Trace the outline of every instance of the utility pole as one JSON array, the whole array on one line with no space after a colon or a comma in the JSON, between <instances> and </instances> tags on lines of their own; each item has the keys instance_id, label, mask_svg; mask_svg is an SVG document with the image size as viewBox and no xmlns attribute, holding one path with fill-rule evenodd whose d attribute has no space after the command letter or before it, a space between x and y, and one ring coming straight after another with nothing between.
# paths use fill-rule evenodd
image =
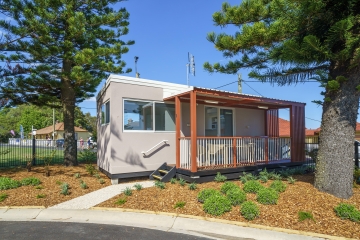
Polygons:
<instances>
[{"instance_id":1,"label":"utility pole","mask_svg":"<svg viewBox=\"0 0 360 240\"><path fill-rule=\"evenodd\" d=\"M242 81L241 77L241 73L239 73L238 76L238 93L242 93L242 82L240 81Z\"/></svg>"}]
</instances>

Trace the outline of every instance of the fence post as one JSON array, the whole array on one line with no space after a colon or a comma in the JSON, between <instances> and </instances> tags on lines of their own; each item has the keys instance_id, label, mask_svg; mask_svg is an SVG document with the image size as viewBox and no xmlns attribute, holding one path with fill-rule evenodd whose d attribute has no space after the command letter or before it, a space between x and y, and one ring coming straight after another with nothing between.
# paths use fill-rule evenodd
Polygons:
<instances>
[{"instance_id":1,"label":"fence post","mask_svg":"<svg viewBox=\"0 0 360 240\"><path fill-rule=\"evenodd\" d=\"M357 141L354 142L355 150L355 166L359 167L359 155L358 157L359 151L358 153L359 142Z\"/></svg>"},{"instance_id":2,"label":"fence post","mask_svg":"<svg viewBox=\"0 0 360 240\"><path fill-rule=\"evenodd\" d=\"M35 162L36 158L35 154L36 156L36 146L35 148L36 144L36 140L34 135L33 137L32 142L32 164L34 167L36 163Z\"/></svg>"}]
</instances>

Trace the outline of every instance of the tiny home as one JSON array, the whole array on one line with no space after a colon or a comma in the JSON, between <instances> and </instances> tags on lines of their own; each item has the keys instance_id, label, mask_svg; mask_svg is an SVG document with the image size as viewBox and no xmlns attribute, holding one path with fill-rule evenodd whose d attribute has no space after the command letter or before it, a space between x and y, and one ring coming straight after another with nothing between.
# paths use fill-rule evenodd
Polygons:
<instances>
[{"instance_id":1,"label":"tiny home","mask_svg":"<svg viewBox=\"0 0 360 240\"><path fill-rule=\"evenodd\" d=\"M101 171L105 173L116 183L122 178L145 176L149 176L166 162L168 169L175 170L176 175L190 181L199 181L213 178L214 173L220 172L229 177L236 176L242 171L274 166L299 165L305 162L304 140L305 136L305 104L301 103L237 93L151 80L114 75L110 75L97 97L98 121L98 142L97 163ZM279 138L278 109L290 109L290 138Z\"/></svg>"}]
</instances>

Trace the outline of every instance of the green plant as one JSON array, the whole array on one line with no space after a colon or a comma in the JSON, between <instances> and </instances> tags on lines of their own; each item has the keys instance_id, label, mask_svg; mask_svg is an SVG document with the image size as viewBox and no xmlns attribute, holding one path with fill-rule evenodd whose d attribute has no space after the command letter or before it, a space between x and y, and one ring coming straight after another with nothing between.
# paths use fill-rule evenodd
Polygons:
<instances>
[{"instance_id":1,"label":"green plant","mask_svg":"<svg viewBox=\"0 0 360 240\"><path fill-rule=\"evenodd\" d=\"M278 199L279 197L279 193L273 189L267 188L263 188L258 191L256 200L260 203L263 204L268 205L273 204L277 204Z\"/></svg>"},{"instance_id":2,"label":"green plant","mask_svg":"<svg viewBox=\"0 0 360 240\"><path fill-rule=\"evenodd\" d=\"M272 171L269 175L269 179L274 180L282 180L282 176L280 174L273 172Z\"/></svg>"},{"instance_id":3,"label":"green plant","mask_svg":"<svg viewBox=\"0 0 360 240\"><path fill-rule=\"evenodd\" d=\"M204 211L209 214L217 216L224 214L226 212L230 211L232 207L232 205L229 199L228 200L225 196L221 195L214 194L205 200L203 207Z\"/></svg>"},{"instance_id":4,"label":"green plant","mask_svg":"<svg viewBox=\"0 0 360 240\"><path fill-rule=\"evenodd\" d=\"M100 184L104 184L105 183L104 179L101 178L98 180Z\"/></svg>"},{"instance_id":5,"label":"green plant","mask_svg":"<svg viewBox=\"0 0 360 240\"><path fill-rule=\"evenodd\" d=\"M354 182L358 184L360 184L360 168L356 167L355 167L353 176L354 178Z\"/></svg>"},{"instance_id":6,"label":"green plant","mask_svg":"<svg viewBox=\"0 0 360 240\"><path fill-rule=\"evenodd\" d=\"M191 183L187 186L189 186L189 190L196 190L197 189L197 185L194 181L193 183Z\"/></svg>"},{"instance_id":7,"label":"green plant","mask_svg":"<svg viewBox=\"0 0 360 240\"><path fill-rule=\"evenodd\" d=\"M92 176L93 176L96 170L95 167L91 164L86 164L85 167L86 171Z\"/></svg>"},{"instance_id":8,"label":"green plant","mask_svg":"<svg viewBox=\"0 0 360 240\"><path fill-rule=\"evenodd\" d=\"M303 211L299 211L298 213L298 217L299 221L303 221L307 219L310 219L314 221L315 223L315 220L312 213L310 212Z\"/></svg>"},{"instance_id":9,"label":"green plant","mask_svg":"<svg viewBox=\"0 0 360 240\"><path fill-rule=\"evenodd\" d=\"M215 189L207 188L202 190L198 193L197 198L199 202L204 203L205 200L210 197L214 195L221 195L221 193L219 191Z\"/></svg>"},{"instance_id":10,"label":"green plant","mask_svg":"<svg viewBox=\"0 0 360 240\"><path fill-rule=\"evenodd\" d=\"M186 202L182 201L180 201L176 203L174 207L175 209L178 208L183 208L186 204Z\"/></svg>"},{"instance_id":11,"label":"green plant","mask_svg":"<svg viewBox=\"0 0 360 240\"><path fill-rule=\"evenodd\" d=\"M240 212L243 217L247 220L252 220L258 217L259 217L260 213L259 207L253 202L251 201L245 201L241 206Z\"/></svg>"},{"instance_id":12,"label":"green plant","mask_svg":"<svg viewBox=\"0 0 360 240\"><path fill-rule=\"evenodd\" d=\"M187 183L186 182L184 179L180 178L179 177L178 183L182 186L183 186Z\"/></svg>"},{"instance_id":13,"label":"green plant","mask_svg":"<svg viewBox=\"0 0 360 240\"><path fill-rule=\"evenodd\" d=\"M21 183L19 181L11 179L12 178L4 177L0 177L0 190L12 189L17 188L21 186Z\"/></svg>"},{"instance_id":14,"label":"green plant","mask_svg":"<svg viewBox=\"0 0 360 240\"><path fill-rule=\"evenodd\" d=\"M281 169L283 170L279 171L279 174L284 178L286 178L290 176L291 175L292 175L291 171L288 169Z\"/></svg>"},{"instance_id":15,"label":"green plant","mask_svg":"<svg viewBox=\"0 0 360 240\"><path fill-rule=\"evenodd\" d=\"M250 180L245 183L243 188L246 193L256 193L261 189L265 187L261 185L261 183L255 180Z\"/></svg>"},{"instance_id":16,"label":"green plant","mask_svg":"<svg viewBox=\"0 0 360 240\"><path fill-rule=\"evenodd\" d=\"M80 178L80 176L81 178L80 173L75 173L74 176L76 178Z\"/></svg>"},{"instance_id":17,"label":"green plant","mask_svg":"<svg viewBox=\"0 0 360 240\"><path fill-rule=\"evenodd\" d=\"M225 194L226 193L231 189L239 189L239 186L237 185L233 182L225 182L221 187L221 189L220 187L221 192Z\"/></svg>"},{"instance_id":18,"label":"green plant","mask_svg":"<svg viewBox=\"0 0 360 240\"><path fill-rule=\"evenodd\" d=\"M47 196L44 194L38 194L36 197L37 199L44 198Z\"/></svg>"},{"instance_id":19,"label":"green plant","mask_svg":"<svg viewBox=\"0 0 360 240\"><path fill-rule=\"evenodd\" d=\"M220 172L217 172L217 174L215 178L214 177L214 181L219 182L225 182L227 179L227 177L223 175L222 176Z\"/></svg>"},{"instance_id":20,"label":"green plant","mask_svg":"<svg viewBox=\"0 0 360 240\"><path fill-rule=\"evenodd\" d=\"M78 157L79 161L84 162L88 164L92 163L96 163L97 157L97 153L92 151L88 149L83 149L85 150L80 151L78 155Z\"/></svg>"},{"instance_id":21,"label":"green plant","mask_svg":"<svg viewBox=\"0 0 360 240\"><path fill-rule=\"evenodd\" d=\"M335 212L337 216L338 216L342 219L348 219L355 222L359 222L360 220L360 211L356 209L357 208L353 205L344 203L339 203L334 209Z\"/></svg>"},{"instance_id":22,"label":"green plant","mask_svg":"<svg viewBox=\"0 0 360 240\"><path fill-rule=\"evenodd\" d=\"M251 173L245 173L244 171L243 175L240 176L240 180L243 184L247 182L247 181L256 180L257 178L256 176Z\"/></svg>"},{"instance_id":23,"label":"green plant","mask_svg":"<svg viewBox=\"0 0 360 240\"><path fill-rule=\"evenodd\" d=\"M101 178L99 174L97 173L96 172L93 176L98 179L100 179Z\"/></svg>"},{"instance_id":24,"label":"green plant","mask_svg":"<svg viewBox=\"0 0 360 240\"><path fill-rule=\"evenodd\" d=\"M134 185L134 188L139 191L143 189L143 186L141 184L137 183Z\"/></svg>"},{"instance_id":25,"label":"green plant","mask_svg":"<svg viewBox=\"0 0 360 240\"><path fill-rule=\"evenodd\" d=\"M265 167L263 170L259 172L259 177L262 177L263 176L267 178L268 180L270 175L270 174Z\"/></svg>"},{"instance_id":26,"label":"green plant","mask_svg":"<svg viewBox=\"0 0 360 240\"><path fill-rule=\"evenodd\" d=\"M39 190L45 188L43 186L39 185L34 187L36 188L34 189L38 189Z\"/></svg>"},{"instance_id":27,"label":"green plant","mask_svg":"<svg viewBox=\"0 0 360 240\"><path fill-rule=\"evenodd\" d=\"M294 178L290 176L290 177L287 178L287 180L290 184L294 184L296 182L296 178L295 180Z\"/></svg>"},{"instance_id":28,"label":"green plant","mask_svg":"<svg viewBox=\"0 0 360 240\"><path fill-rule=\"evenodd\" d=\"M172 178L170 181L171 184L175 184L176 182L176 178Z\"/></svg>"},{"instance_id":29,"label":"green plant","mask_svg":"<svg viewBox=\"0 0 360 240\"><path fill-rule=\"evenodd\" d=\"M132 194L132 189L130 187L126 187L123 191L124 195L129 196L133 195Z\"/></svg>"},{"instance_id":30,"label":"green plant","mask_svg":"<svg viewBox=\"0 0 360 240\"><path fill-rule=\"evenodd\" d=\"M62 183L61 187L60 185L61 191L60 193L64 195L68 195L69 193L69 184L66 183Z\"/></svg>"},{"instance_id":31,"label":"green plant","mask_svg":"<svg viewBox=\"0 0 360 240\"><path fill-rule=\"evenodd\" d=\"M0 202L4 201L8 196L9 195L5 193L1 193L3 194L0 194Z\"/></svg>"},{"instance_id":32,"label":"green plant","mask_svg":"<svg viewBox=\"0 0 360 240\"><path fill-rule=\"evenodd\" d=\"M21 185L25 186L29 185L36 186L40 184L41 183L40 179L33 177L27 177L29 178L25 178L21 180Z\"/></svg>"},{"instance_id":33,"label":"green plant","mask_svg":"<svg viewBox=\"0 0 360 240\"><path fill-rule=\"evenodd\" d=\"M58 180L56 182L57 185L62 185L64 183Z\"/></svg>"},{"instance_id":34,"label":"green plant","mask_svg":"<svg viewBox=\"0 0 360 240\"><path fill-rule=\"evenodd\" d=\"M242 190L238 188L232 188L234 189L230 189L226 192L226 196L230 201L233 206L239 205L245 201L246 201L246 193Z\"/></svg>"},{"instance_id":35,"label":"green plant","mask_svg":"<svg viewBox=\"0 0 360 240\"><path fill-rule=\"evenodd\" d=\"M266 183L268 180L268 176L264 175L260 176L259 175L259 180L264 183Z\"/></svg>"},{"instance_id":36,"label":"green plant","mask_svg":"<svg viewBox=\"0 0 360 240\"><path fill-rule=\"evenodd\" d=\"M80 185L81 188L83 189L87 189L88 187L86 183L85 182L81 182Z\"/></svg>"},{"instance_id":37,"label":"green plant","mask_svg":"<svg viewBox=\"0 0 360 240\"><path fill-rule=\"evenodd\" d=\"M44 164L45 174L46 177L50 176L50 165L56 154L57 150L53 150L49 153L44 151L44 153L42 154L38 154L36 157L43 160Z\"/></svg>"},{"instance_id":38,"label":"green plant","mask_svg":"<svg viewBox=\"0 0 360 240\"><path fill-rule=\"evenodd\" d=\"M271 188L278 192L284 192L286 190L287 186L286 184L279 180L275 180L275 181L271 183L270 188Z\"/></svg>"},{"instance_id":39,"label":"green plant","mask_svg":"<svg viewBox=\"0 0 360 240\"><path fill-rule=\"evenodd\" d=\"M120 205L122 205L126 203L127 199L125 198L122 198L118 199L115 203L115 204Z\"/></svg>"},{"instance_id":40,"label":"green plant","mask_svg":"<svg viewBox=\"0 0 360 240\"><path fill-rule=\"evenodd\" d=\"M155 186L156 187L161 189L165 189L166 186L164 182L157 181L156 180L154 184Z\"/></svg>"}]
</instances>

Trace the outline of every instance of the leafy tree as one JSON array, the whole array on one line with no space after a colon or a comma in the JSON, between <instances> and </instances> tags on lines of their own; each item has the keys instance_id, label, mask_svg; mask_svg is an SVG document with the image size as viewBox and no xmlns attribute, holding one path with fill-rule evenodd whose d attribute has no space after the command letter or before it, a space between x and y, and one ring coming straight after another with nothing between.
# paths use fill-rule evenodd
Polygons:
<instances>
[{"instance_id":1,"label":"leafy tree","mask_svg":"<svg viewBox=\"0 0 360 240\"><path fill-rule=\"evenodd\" d=\"M116 10L109 6L120 1L110 0L96 1L86 0L82 1L76 0L25 0L21 1L3 0L7 5L11 6L7 13L14 19L15 24L10 24L4 20L0 21L0 28L18 36L29 36L25 39L17 41L14 48L17 52L17 57L26 64L26 72L23 72L5 76L6 81L1 87L2 96L11 99L10 104L19 104L29 102L38 105L58 106L59 102L61 106L64 120L65 142L64 161L66 165L77 165L75 136L74 132L75 104L93 96L99 83L110 73L124 73L125 62L121 60L121 55L128 52L128 45L134 44L133 40L125 42L119 38L128 33L129 13L123 8ZM126 73L132 70L126 68Z\"/></svg>"},{"instance_id":2,"label":"leafy tree","mask_svg":"<svg viewBox=\"0 0 360 240\"><path fill-rule=\"evenodd\" d=\"M223 3L222 10L213 14L214 25L224 27L231 24L239 29L234 35L209 33L207 37L225 57L232 58L225 64L216 64L205 63L204 67L207 71L234 74L241 68L252 68L249 76L264 82L269 82L281 85L303 82L309 78L316 78L325 89L323 93L324 97L322 103L323 109L315 186L320 190L342 198L348 198L352 195L353 145L359 101L360 81L360 0L243 0L239 6L231 6L227 3Z\"/></svg>"}]
</instances>

